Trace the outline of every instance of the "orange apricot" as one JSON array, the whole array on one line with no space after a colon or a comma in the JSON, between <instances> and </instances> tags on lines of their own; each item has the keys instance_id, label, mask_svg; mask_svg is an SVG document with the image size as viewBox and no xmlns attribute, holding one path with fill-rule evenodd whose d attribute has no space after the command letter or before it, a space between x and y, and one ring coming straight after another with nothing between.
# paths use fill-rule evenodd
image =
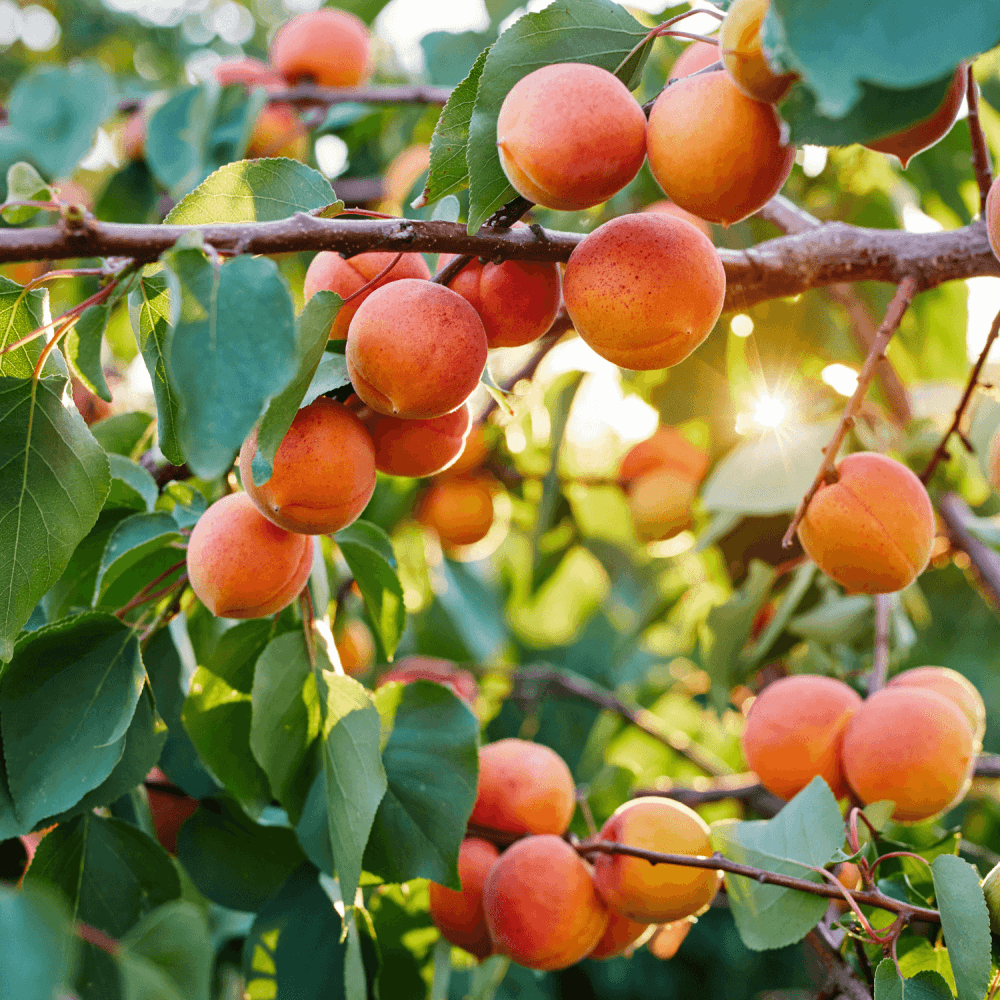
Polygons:
<instances>
[{"instance_id":1,"label":"orange apricot","mask_svg":"<svg viewBox=\"0 0 1000 1000\"><path fill-rule=\"evenodd\" d=\"M302 161L307 158L309 147L308 133L295 111L289 104L275 103L264 106L256 121L246 149L246 155L248 159L285 157Z\"/></svg>"},{"instance_id":2,"label":"orange apricot","mask_svg":"<svg viewBox=\"0 0 1000 1000\"><path fill-rule=\"evenodd\" d=\"M953 701L934 690L899 685L885 688L872 694L854 714L845 733L842 751L844 773L852 791L863 804L889 799L895 803L893 818L902 822L923 820L935 816L960 801L970 782L976 751L976 740L968 719Z\"/></svg>"},{"instance_id":3,"label":"orange apricot","mask_svg":"<svg viewBox=\"0 0 1000 1000\"><path fill-rule=\"evenodd\" d=\"M345 300L375 278L391 264L397 255L389 252L372 251L345 258L341 254L331 251L319 251L310 263L304 281L304 295L307 300L320 290L331 290ZM400 278L429 279L431 275L423 256L417 253L403 255L390 271L367 290L340 308L330 331L330 339L339 340L346 339L350 323L358 308L374 290Z\"/></svg>"},{"instance_id":4,"label":"orange apricot","mask_svg":"<svg viewBox=\"0 0 1000 1000\"><path fill-rule=\"evenodd\" d=\"M721 61L721 55L719 45L712 42L696 41L687 45L674 62L667 76L672 79L678 79L692 75Z\"/></svg>"},{"instance_id":5,"label":"orange apricot","mask_svg":"<svg viewBox=\"0 0 1000 1000\"><path fill-rule=\"evenodd\" d=\"M599 226L576 246L567 262L563 290L566 307L579 335L596 353L622 367L637 370L661 369L679 363L704 341L721 313L726 287L725 273L718 253L709 239L692 225L664 214L640 213L621 216Z\"/></svg>"},{"instance_id":6,"label":"orange apricot","mask_svg":"<svg viewBox=\"0 0 1000 1000\"><path fill-rule=\"evenodd\" d=\"M666 425L661 427L648 438L635 444L624 456L619 467L619 482L625 488L641 477L653 472L669 470L682 479L692 483L700 482L708 468L708 456L705 450L691 443L683 434L672 427Z\"/></svg>"},{"instance_id":7,"label":"orange apricot","mask_svg":"<svg viewBox=\"0 0 1000 1000\"><path fill-rule=\"evenodd\" d=\"M935 691L952 700L968 719L976 739L980 744L985 731L986 719L986 708L981 694L970 680L957 671L947 668L935 666L923 666L907 670L895 676L888 682L887 687L920 687Z\"/></svg>"},{"instance_id":8,"label":"orange apricot","mask_svg":"<svg viewBox=\"0 0 1000 1000\"><path fill-rule=\"evenodd\" d=\"M572 775L564 760L554 751L545 745L515 738L507 738L482 746L479 752L479 771L477 797L469 821L473 825L514 833L547 834L562 835L568 827L575 808L576 796Z\"/></svg>"},{"instance_id":9,"label":"orange apricot","mask_svg":"<svg viewBox=\"0 0 1000 1000\"><path fill-rule=\"evenodd\" d=\"M442 471L453 465L462 453L471 424L471 413L467 404L463 404L458 409L439 417L423 420L401 418L388 416L366 409L358 413L372 437L375 447L375 463L378 470L391 475L413 477L425 477Z\"/></svg>"},{"instance_id":10,"label":"orange apricot","mask_svg":"<svg viewBox=\"0 0 1000 1000\"><path fill-rule=\"evenodd\" d=\"M112 404L94 394L77 378L72 377L71 382L73 402L85 422L89 426L111 415L113 411Z\"/></svg>"},{"instance_id":11,"label":"orange apricot","mask_svg":"<svg viewBox=\"0 0 1000 1000\"><path fill-rule=\"evenodd\" d=\"M484 327L474 308L459 294L434 282L404 278L375 289L361 304L350 323L345 354L348 372L357 395L371 408L387 415L413 419L435 418L459 408L477 387L486 363L487 345Z\"/></svg>"},{"instance_id":12,"label":"orange apricot","mask_svg":"<svg viewBox=\"0 0 1000 1000\"><path fill-rule=\"evenodd\" d=\"M497 121L497 141L501 164L509 182L522 196L545 207L566 210L586 209L605 201L634 179L645 158L646 121L641 107L623 83L606 70L584 63L560 63L545 66L526 75L513 86L503 101Z\"/></svg>"},{"instance_id":13,"label":"orange apricot","mask_svg":"<svg viewBox=\"0 0 1000 1000\"><path fill-rule=\"evenodd\" d=\"M834 866L833 873L835 877L846 889L854 891L862 888L863 881L861 872L858 866L851 862L844 862ZM846 899L833 899L832 904L839 913L846 913L850 906Z\"/></svg>"},{"instance_id":14,"label":"orange apricot","mask_svg":"<svg viewBox=\"0 0 1000 1000\"><path fill-rule=\"evenodd\" d=\"M693 922L689 919L685 919L663 924L656 931L650 939L647 946L649 951L656 957L662 960L668 960L674 957L693 926Z\"/></svg>"},{"instance_id":15,"label":"orange apricot","mask_svg":"<svg viewBox=\"0 0 1000 1000\"><path fill-rule=\"evenodd\" d=\"M366 674L373 664L375 657L375 645L371 633L366 625L358 619L348 619L335 633L335 645L345 674L355 677Z\"/></svg>"},{"instance_id":16,"label":"orange apricot","mask_svg":"<svg viewBox=\"0 0 1000 1000\"><path fill-rule=\"evenodd\" d=\"M721 880L721 873L716 870L668 864L653 864L643 859L622 855L598 854L594 861L594 880L600 895L610 909L634 920L649 923L669 922L693 915L706 908L716 894ZM663 853L711 856L710 829L701 817L687 806L670 799L647 796L634 799L620 806L605 823L600 832L600 840Z\"/></svg>"},{"instance_id":17,"label":"orange apricot","mask_svg":"<svg viewBox=\"0 0 1000 1000\"><path fill-rule=\"evenodd\" d=\"M241 492L225 496L209 507L194 527L187 548L187 569L194 594L217 617L254 618L267 616L283 609L297 597L308 580L313 560L313 543L308 536L290 532L278 526L261 514L247 493Z\"/></svg>"},{"instance_id":18,"label":"orange apricot","mask_svg":"<svg viewBox=\"0 0 1000 1000\"><path fill-rule=\"evenodd\" d=\"M609 915L596 890L590 867L571 846L558 836L548 834L521 839L502 854L489 873L483 889L483 905L488 929L496 950L528 968L552 971L573 965L591 952L605 933Z\"/></svg>"},{"instance_id":19,"label":"orange apricot","mask_svg":"<svg viewBox=\"0 0 1000 1000\"><path fill-rule=\"evenodd\" d=\"M364 81L369 74L370 52L370 37L366 24L352 13L334 8L322 8L292 18L281 27L271 42L269 55L272 66L290 84L310 82L327 87L352 87Z\"/></svg>"},{"instance_id":20,"label":"orange apricot","mask_svg":"<svg viewBox=\"0 0 1000 1000\"><path fill-rule=\"evenodd\" d=\"M848 794L841 762L841 749L847 725L863 701L854 690L840 680L814 675L796 675L782 678L768 685L750 706L741 739L744 759L768 790L782 799L790 799L809 784L815 776L822 777L838 799Z\"/></svg>"},{"instance_id":21,"label":"orange apricot","mask_svg":"<svg viewBox=\"0 0 1000 1000\"><path fill-rule=\"evenodd\" d=\"M990 244L995 256L1000 260L1000 176L991 183L987 198L985 216ZM990 482L996 487L1000 480L995 474L998 464L992 457L998 452L996 444L1000 437L1000 432L994 438L994 445L991 449L991 469L995 472Z\"/></svg>"},{"instance_id":22,"label":"orange apricot","mask_svg":"<svg viewBox=\"0 0 1000 1000\"><path fill-rule=\"evenodd\" d=\"M783 143L780 121L773 107L747 97L733 85L726 71L714 71L686 78L668 86L657 99L650 114L647 132L648 160L652 173L667 196L679 206L708 221L729 225L755 213L779 191L792 169L795 147Z\"/></svg>"},{"instance_id":23,"label":"orange apricot","mask_svg":"<svg viewBox=\"0 0 1000 1000\"><path fill-rule=\"evenodd\" d=\"M712 237L711 225L706 221L679 207L668 199L659 199L647 205L640 210L644 212L650 212L670 215L688 222L694 225L708 237Z\"/></svg>"},{"instance_id":24,"label":"orange apricot","mask_svg":"<svg viewBox=\"0 0 1000 1000\"><path fill-rule=\"evenodd\" d=\"M795 73L776 74L770 67L762 50L761 26L771 0L735 0L730 6L719 32L719 46L724 66L735 86L748 97L761 102L775 103L781 100L798 77Z\"/></svg>"},{"instance_id":25,"label":"orange apricot","mask_svg":"<svg viewBox=\"0 0 1000 1000\"><path fill-rule=\"evenodd\" d=\"M493 494L494 488L492 481L486 477L473 474L448 477L434 484L423 494L416 511L416 520L435 531L445 547L471 545L483 539L489 532L494 520Z\"/></svg>"},{"instance_id":26,"label":"orange apricot","mask_svg":"<svg viewBox=\"0 0 1000 1000\"><path fill-rule=\"evenodd\" d=\"M661 469L644 475L633 481L626 493L633 525L639 539L643 541L665 540L676 536L690 524L692 508L697 492L697 485L668 469Z\"/></svg>"},{"instance_id":27,"label":"orange apricot","mask_svg":"<svg viewBox=\"0 0 1000 1000\"><path fill-rule=\"evenodd\" d=\"M499 857L499 852L491 843L477 838L465 838L460 847L458 866L461 890L455 891L431 881L429 885L429 907L432 920L446 941L467 951L481 960L493 953L493 945L486 923L483 904L483 887L489 873Z\"/></svg>"},{"instance_id":28,"label":"orange apricot","mask_svg":"<svg viewBox=\"0 0 1000 1000\"><path fill-rule=\"evenodd\" d=\"M611 910L606 931L601 939L587 957L599 960L608 959L629 952L630 948L649 928L649 923L633 921L626 917Z\"/></svg>"},{"instance_id":29,"label":"orange apricot","mask_svg":"<svg viewBox=\"0 0 1000 1000\"><path fill-rule=\"evenodd\" d=\"M872 594L898 591L910 585L928 564L932 548L935 524L933 511L927 491L916 475L904 465L882 454L863 452L846 456L837 466L838 482L822 485L812 499L798 528L798 536L806 552L822 571L849 590Z\"/></svg>"},{"instance_id":30,"label":"orange apricot","mask_svg":"<svg viewBox=\"0 0 1000 1000\"><path fill-rule=\"evenodd\" d=\"M455 462L440 474L440 478L451 478L463 475L481 466L489 456L489 449L483 424L478 422L471 429L466 438L463 450Z\"/></svg>"},{"instance_id":31,"label":"orange apricot","mask_svg":"<svg viewBox=\"0 0 1000 1000\"><path fill-rule=\"evenodd\" d=\"M127 161L134 161L144 158L145 152L145 137L146 127L144 114L141 109L132 113L122 126L119 134L123 157Z\"/></svg>"},{"instance_id":32,"label":"orange apricot","mask_svg":"<svg viewBox=\"0 0 1000 1000\"><path fill-rule=\"evenodd\" d=\"M470 672L460 669L450 661L438 658L419 655L413 655L400 659L394 668L388 671L379 678L376 684L376 689L390 682L407 684L421 679L444 685L474 709L479 693L478 685L475 678Z\"/></svg>"},{"instance_id":33,"label":"orange apricot","mask_svg":"<svg viewBox=\"0 0 1000 1000\"><path fill-rule=\"evenodd\" d=\"M379 210L392 215L402 215L405 200L418 178L428 170L430 157L430 148L427 143L408 146L394 158L386 168L383 177L383 195Z\"/></svg>"},{"instance_id":34,"label":"orange apricot","mask_svg":"<svg viewBox=\"0 0 1000 1000\"><path fill-rule=\"evenodd\" d=\"M283 86L283 78L269 66L259 60L249 57L245 57L237 59L226 60L216 65L213 70L216 81L222 86L233 85L243 85L249 88L257 86L276 88Z\"/></svg>"},{"instance_id":35,"label":"orange apricot","mask_svg":"<svg viewBox=\"0 0 1000 1000\"><path fill-rule=\"evenodd\" d=\"M951 83L941 104L929 117L899 132L865 144L867 148L896 156L905 170L912 157L936 144L950 131L957 118L966 95L967 75L964 65L959 65L956 69Z\"/></svg>"},{"instance_id":36,"label":"orange apricot","mask_svg":"<svg viewBox=\"0 0 1000 1000\"><path fill-rule=\"evenodd\" d=\"M373 444L370 435L356 415L334 400L321 396L309 405L299 410L274 457L272 476L264 484L253 483L252 461L257 449L257 430L252 431L241 448L239 462L243 486L260 512L281 527L306 534L328 534L346 526L358 518L372 496L376 479Z\"/></svg>"}]
</instances>

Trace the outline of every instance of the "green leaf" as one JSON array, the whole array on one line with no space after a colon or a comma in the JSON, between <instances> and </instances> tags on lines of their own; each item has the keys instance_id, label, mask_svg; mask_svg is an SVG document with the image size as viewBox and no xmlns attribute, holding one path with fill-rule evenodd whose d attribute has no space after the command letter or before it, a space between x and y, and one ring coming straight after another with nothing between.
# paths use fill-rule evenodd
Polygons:
<instances>
[{"instance_id":1,"label":"green leaf","mask_svg":"<svg viewBox=\"0 0 1000 1000\"><path fill-rule=\"evenodd\" d=\"M195 186L203 177L205 153L220 93L219 87L213 84L201 87L193 86L181 90L149 116L146 123L145 159L155 177L176 197L185 193Z\"/></svg>"},{"instance_id":2,"label":"green leaf","mask_svg":"<svg viewBox=\"0 0 1000 1000\"><path fill-rule=\"evenodd\" d=\"M377 525L362 519L334 534L334 538L362 593L371 621L374 625L387 655L392 656L405 624L405 607L403 603L403 590L395 569L396 560L388 535Z\"/></svg>"},{"instance_id":3,"label":"green leaf","mask_svg":"<svg viewBox=\"0 0 1000 1000\"><path fill-rule=\"evenodd\" d=\"M957 1000L980 1000L985 995L989 982L991 963L991 940L988 914L978 874L973 866L953 854L941 854L931 864L934 886L934 891L957 988Z\"/></svg>"},{"instance_id":4,"label":"green leaf","mask_svg":"<svg viewBox=\"0 0 1000 1000\"><path fill-rule=\"evenodd\" d=\"M121 941L121 949L117 957L121 974L123 1000L209 1000L214 953L204 918L199 910L189 902L177 900L162 905L145 916Z\"/></svg>"},{"instance_id":5,"label":"green leaf","mask_svg":"<svg viewBox=\"0 0 1000 1000\"><path fill-rule=\"evenodd\" d=\"M932 971L922 971L912 978L900 978L891 959L886 957L879 964L875 973L874 1000L950 1000L952 993L947 983L940 974Z\"/></svg>"},{"instance_id":6,"label":"green leaf","mask_svg":"<svg viewBox=\"0 0 1000 1000\"><path fill-rule=\"evenodd\" d=\"M251 821L230 801L224 799L198 810L182 826L177 839L178 858L200 892L216 903L236 910L254 912L260 910L305 859L292 830L286 827L260 825Z\"/></svg>"},{"instance_id":7,"label":"green leaf","mask_svg":"<svg viewBox=\"0 0 1000 1000\"><path fill-rule=\"evenodd\" d=\"M922 939L903 954L899 954L899 965L905 979L911 978L923 971L937 972L945 981L952 995L957 992L954 976L947 948L942 944L932 945L930 941Z\"/></svg>"},{"instance_id":8,"label":"green leaf","mask_svg":"<svg viewBox=\"0 0 1000 1000\"><path fill-rule=\"evenodd\" d=\"M40 288L26 292L22 286L5 277L0 277L0 347L4 347L23 338L49 320L48 289ZM30 378L44 345L44 338L37 338L23 346L0 355L0 376ZM49 375L59 374L53 357L59 352L53 352L46 363L44 374Z\"/></svg>"},{"instance_id":9,"label":"green leaf","mask_svg":"<svg viewBox=\"0 0 1000 1000\"><path fill-rule=\"evenodd\" d=\"M0 886L0 927L4 928L0 941L0 982L9 989L16 986L16 1000L52 1000L57 990L68 985L73 977L77 950L77 941L71 930L65 909L50 892L31 890L17 891Z\"/></svg>"},{"instance_id":10,"label":"green leaf","mask_svg":"<svg viewBox=\"0 0 1000 1000\"><path fill-rule=\"evenodd\" d=\"M46 65L35 68L20 76L7 101L9 128L21 138L33 159L49 177L67 177L90 148L94 132L113 110L115 90L111 77L96 63L78 63L67 67Z\"/></svg>"},{"instance_id":11,"label":"green leaf","mask_svg":"<svg viewBox=\"0 0 1000 1000\"><path fill-rule=\"evenodd\" d=\"M157 186L146 162L142 160L126 164L123 168L111 176L98 198L94 208L94 214L101 221L125 223L150 223L159 221L156 205L159 196Z\"/></svg>"},{"instance_id":12,"label":"green leaf","mask_svg":"<svg viewBox=\"0 0 1000 1000\"><path fill-rule=\"evenodd\" d=\"M350 377L347 370L345 355L337 353L326 352L321 360L303 398L302 405L307 405L323 394L350 384Z\"/></svg>"},{"instance_id":13,"label":"green leaf","mask_svg":"<svg viewBox=\"0 0 1000 1000\"><path fill-rule=\"evenodd\" d=\"M256 485L263 485L270 478L274 456L305 398L319 366L325 359L325 347L328 342L330 329L342 303L340 296L327 290L321 290L311 297L295 320L296 354L298 358L297 374L284 390L270 400L258 428L258 450L253 460L253 477ZM343 357L338 356L340 363L346 367Z\"/></svg>"},{"instance_id":14,"label":"green leaf","mask_svg":"<svg viewBox=\"0 0 1000 1000\"><path fill-rule=\"evenodd\" d=\"M715 824L712 833L712 846L732 861L821 883L822 877L805 866L822 866L828 863L843 842L843 821L835 798L823 779L816 777L771 820ZM823 915L828 905L827 898L754 881L746 877L726 873L725 880L731 908L740 937L748 948L757 951L779 948L800 941Z\"/></svg>"},{"instance_id":15,"label":"green leaf","mask_svg":"<svg viewBox=\"0 0 1000 1000\"><path fill-rule=\"evenodd\" d=\"M150 512L156 504L159 494L157 485L151 474L143 467L120 454L109 453L108 458L111 477L111 487L103 510L122 508Z\"/></svg>"},{"instance_id":16,"label":"green leaf","mask_svg":"<svg viewBox=\"0 0 1000 1000\"><path fill-rule=\"evenodd\" d=\"M456 890L460 888L457 870L458 852L475 799L478 775L478 721L467 705L447 688L424 680L405 685L386 685L375 697L383 722L392 721L392 729L382 755L389 786L377 813L365 857L365 868L395 883L422 876Z\"/></svg>"},{"instance_id":17,"label":"green leaf","mask_svg":"<svg viewBox=\"0 0 1000 1000\"><path fill-rule=\"evenodd\" d=\"M296 375L297 363L293 310L289 290L275 263L270 258L241 256L217 268L196 248L169 251L164 257L169 269L172 311L176 316L166 365L180 404L178 435L185 458L194 472L204 478L214 478L227 473L242 443L261 414L266 400L282 391Z\"/></svg>"},{"instance_id":18,"label":"green leaf","mask_svg":"<svg viewBox=\"0 0 1000 1000\"><path fill-rule=\"evenodd\" d=\"M7 172L7 201L34 201L47 202L53 200L53 190L42 178L31 164L24 162L19 162L10 166ZM11 225L20 225L34 217L40 209L29 207L13 207L0 210L0 218Z\"/></svg>"},{"instance_id":19,"label":"green leaf","mask_svg":"<svg viewBox=\"0 0 1000 1000\"><path fill-rule=\"evenodd\" d=\"M469 652L477 661L486 663L498 660L511 637L503 611L503 603L497 594L461 563L445 559L439 565L432 568L434 593L436 598L447 614Z\"/></svg>"},{"instance_id":20,"label":"green leaf","mask_svg":"<svg viewBox=\"0 0 1000 1000\"><path fill-rule=\"evenodd\" d=\"M140 411L133 411L113 415L102 420L92 426L91 431L97 441L106 451L127 457L131 456L139 445L145 438L153 418L150 414Z\"/></svg>"},{"instance_id":21,"label":"green leaf","mask_svg":"<svg viewBox=\"0 0 1000 1000\"><path fill-rule=\"evenodd\" d=\"M136 287L128 296L129 314L143 358L152 382L158 417L158 443L163 454L172 464L182 465L184 461L178 438L178 415L180 407L179 396L169 380L166 359L169 352L171 331L169 285L167 273L158 264L146 267Z\"/></svg>"},{"instance_id":22,"label":"green leaf","mask_svg":"<svg viewBox=\"0 0 1000 1000\"><path fill-rule=\"evenodd\" d=\"M514 84L534 70L557 62L576 62L593 64L613 73L633 48L647 35L647 29L632 17L625 8L608 0L558 0L540 12L525 15L508 28L491 48L483 66L470 123L466 153L470 185L469 232L474 234L493 213L517 194L503 172L497 150L497 120L502 102ZM645 45L619 75L629 89L638 85L640 72L651 45Z\"/></svg>"},{"instance_id":23,"label":"green leaf","mask_svg":"<svg viewBox=\"0 0 1000 1000\"><path fill-rule=\"evenodd\" d=\"M239 161L219 168L174 207L164 221L179 225L197 225L209 223L235 223L276 221L287 218L299 212L308 212L336 203L337 199L329 181L318 171L293 159L277 158Z\"/></svg>"},{"instance_id":24,"label":"green leaf","mask_svg":"<svg viewBox=\"0 0 1000 1000\"><path fill-rule=\"evenodd\" d=\"M74 372L88 389L106 402L111 402L112 398L106 382L101 362L101 345L111 312L111 306L106 304L92 306L85 310L76 324L63 339L61 347Z\"/></svg>"},{"instance_id":25,"label":"green leaf","mask_svg":"<svg viewBox=\"0 0 1000 1000\"><path fill-rule=\"evenodd\" d=\"M133 717L145 677L136 634L111 615L88 614L56 623L26 635L18 644L0 683L0 720L9 789L21 821L29 828L40 820L70 808L111 774L125 749L123 739Z\"/></svg>"},{"instance_id":26,"label":"green leaf","mask_svg":"<svg viewBox=\"0 0 1000 1000\"><path fill-rule=\"evenodd\" d=\"M125 572L149 554L174 542L182 541L184 537L180 532L177 523L170 514L160 511L149 513L139 513L128 517L117 524L107 541L95 582L93 603L97 603L108 588ZM177 551L175 561L183 562L183 552Z\"/></svg>"}]
</instances>

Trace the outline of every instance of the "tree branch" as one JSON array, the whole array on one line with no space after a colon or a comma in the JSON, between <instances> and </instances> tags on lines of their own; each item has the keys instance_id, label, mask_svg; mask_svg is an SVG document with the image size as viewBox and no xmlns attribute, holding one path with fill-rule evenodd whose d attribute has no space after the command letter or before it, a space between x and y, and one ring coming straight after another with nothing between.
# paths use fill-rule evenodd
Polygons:
<instances>
[{"instance_id":1,"label":"tree branch","mask_svg":"<svg viewBox=\"0 0 1000 1000\"><path fill-rule=\"evenodd\" d=\"M968 112L967 121L970 134L972 160L980 198L980 218L985 218L986 199L992 183L992 170L988 148L979 115L979 93L972 66L968 65L966 69L967 75L967 87L966 92Z\"/></svg>"},{"instance_id":2,"label":"tree branch","mask_svg":"<svg viewBox=\"0 0 1000 1000\"><path fill-rule=\"evenodd\" d=\"M763 787L754 774L745 773L736 775L720 777L705 788L678 787L666 788L638 788L632 793L633 797L660 797L672 799L692 808L720 801L732 800L740 802L755 813L765 818L770 818L776 815L786 803Z\"/></svg>"},{"instance_id":3,"label":"tree branch","mask_svg":"<svg viewBox=\"0 0 1000 1000\"><path fill-rule=\"evenodd\" d=\"M827 975L828 982L835 986L841 995L851 1000L872 1000L872 994L840 954L830 937L829 930L821 923L806 935L805 941L815 952Z\"/></svg>"}]
</instances>

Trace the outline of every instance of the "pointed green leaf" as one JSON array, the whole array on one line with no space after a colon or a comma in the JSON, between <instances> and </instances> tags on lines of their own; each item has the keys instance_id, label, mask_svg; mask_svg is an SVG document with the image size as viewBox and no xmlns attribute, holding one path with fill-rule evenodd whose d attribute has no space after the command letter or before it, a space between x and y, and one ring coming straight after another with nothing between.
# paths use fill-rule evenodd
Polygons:
<instances>
[{"instance_id":1,"label":"pointed green leaf","mask_svg":"<svg viewBox=\"0 0 1000 1000\"><path fill-rule=\"evenodd\" d=\"M111 476L111 488L103 510L123 508L147 512L151 512L159 496L158 488L152 476L144 467L120 454L109 453L108 457Z\"/></svg>"},{"instance_id":2,"label":"pointed green leaf","mask_svg":"<svg viewBox=\"0 0 1000 1000\"><path fill-rule=\"evenodd\" d=\"M61 345L64 353L74 372L89 390L105 401L110 403L112 398L106 382L101 362L101 346L111 313L111 306L106 304L92 306L85 310L73 328L64 338Z\"/></svg>"},{"instance_id":3,"label":"pointed green leaf","mask_svg":"<svg viewBox=\"0 0 1000 1000\"><path fill-rule=\"evenodd\" d=\"M16 996L18 1000L51 1000L61 988L68 986L74 974L77 952L77 940L72 933L65 908L51 892L33 890L17 891L0 886L0 927L4 928L0 940L0 981L12 997Z\"/></svg>"},{"instance_id":4,"label":"pointed green leaf","mask_svg":"<svg viewBox=\"0 0 1000 1000\"><path fill-rule=\"evenodd\" d=\"M985 995L989 982L991 963L991 941L988 912L976 868L953 854L942 854L935 858L931 865L936 903L939 911L957 988L957 1000L980 1000Z\"/></svg>"},{"instance_id":5,"label":"pointed green leaf","mask_svg":"<svg viewBox=\"0 0 1000 1000\"><path fill-rule=\"evenodd\" d=\"M4 347L24 338L50 319L47 289L39 288L27 291L20 285L5 277L0 277L0 347ZM45 338L37 338L23 346L0 355L0 376L27 378L31 376L45 342ZM52 359L59 352L53 352L46 364L44 373L48 375L58 374Z\"/></svg>"},{"instance_id":6,"label":"pointed green leaf","mask_svg":"<svg viewBox=\"0 0 1000 1000\"><path fill-rule=\"evenodd\" d=\"M53 194L51 187L46 183L31 164L24 162L18 162L9 167L7 173L7 201L32 201L47 202L52 200ZM12 207L0 210L0 217L10 225L20 225L34 217L40 209L29 207Z\"/></svg>"},{"instance_id":7,"label":"pointed green leaf","mask_svg":"<svg viewBox=\"0 0 1000 1000\"><path fill-rule=\"evenodd\" d=\"M952 993L947 983L938 973L931 971L922 971L912 978L900 978L891 959L886 958L879 963L875 976L874 1000L950 1000Z\"/></svg>"},{"instance_id":8,"label":"pointed green leaf","mask_svg":"<svg viewBox=\"0 0 1000 1000\"><path fill-rule=\"evenodd\" d=\"M345 355L327 351L322 358L303 398L302 405L307 405L323 394L350 384L350 377L347 370Z\"/></svg>"},{"instance_id":9,"label":"pointed green leaf","mask_svg":"<svg viewBox=\"0 0 1000 1000\"><path fill-rule=\"evenodd\" d=\"M107 541L95 582L93 602L97 603L104 592L126 571L151 553L183 539L176 522L170 514L160 511L149 513L139 513L128 517L117 524ZM184 558L183 551L177 550L175 561L182 562Z\"/></svg>"},{"instance_id":10,"label":"pointed green leaf","mask_svg":"<svg viewBox=\"0 0 1000 1000\"><path fill-rule=\"evenodd\" d=\"M201 180L205 172L203 163L221 89L213 83L209 85L188 87L178 92L148 117L146 124L145 159L155 177L176 197L186 193Z\"/></svg>"}]
</instances>

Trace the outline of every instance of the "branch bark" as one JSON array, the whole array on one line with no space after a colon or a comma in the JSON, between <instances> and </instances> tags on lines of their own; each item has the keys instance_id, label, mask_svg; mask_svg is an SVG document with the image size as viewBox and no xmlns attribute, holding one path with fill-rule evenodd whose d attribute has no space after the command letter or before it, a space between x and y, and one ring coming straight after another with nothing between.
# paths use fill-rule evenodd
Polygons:
<instances>
[{"instance_id":1,"label":"branch bark","mask_svg":"<svg viewBox=\"0 0 1000 1000\"><path fill-rule=\"evenodd\" d=\"M872 1000L872 995L840 954L829 935L829 931L822 923L807 934L805 940L816 954L827 975L829 983L836 987L840 995L851 1000ZM826 996L831 991L827 990Z\"/></svg>"},{"instance_id":2,"label":"branch bark","mask_svg":"<svg viewBox=\"0 0 1000 1000\"><path fill-rule=\"evenodd\" d=\"M953 492L943 494L938 502L937 509L948 530L954 544L968 555L981 587L996 610L1000 608L1000 554L982 543L970 533L965 523L974 515L961 496ZM1000 767L996 774L1000 777Z\"/></svg>"}]
</instances>

